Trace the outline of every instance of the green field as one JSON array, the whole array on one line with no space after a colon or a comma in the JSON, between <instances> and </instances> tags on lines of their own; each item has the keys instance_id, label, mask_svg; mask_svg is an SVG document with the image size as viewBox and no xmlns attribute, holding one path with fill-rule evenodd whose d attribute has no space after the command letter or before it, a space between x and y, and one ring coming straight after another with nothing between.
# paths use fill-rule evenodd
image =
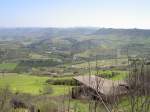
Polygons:
<instances>
[{"instance_id":1,"label":"green field","mask_svg":"<svg viewBox=\"0 0 150 112\"><path fill-rule=\"evenodd\" d=\"M114 80L123 80L127 77L128 73L127 71L115 70L106 70L104 71L102 70L98 72L100 76L101 73L101 75L106 77L107 78ZM114 77L113 75L114 73Z\"/></svg>"},{"instance_id":2,"label":"green field","mask_svg":"<svg viewBox=\"0 0 150 112\"><path fill-rule=\"evenodd\" d=\"M53 92L52 92L51 96L57 96L61 95L68 94L69 90L71 87L72 86L64 85L56 85L48 84L47 85L46 80L50 79L53 80L65 80L69 79L69 81L72 77L53 78L47 77L35 76L27 74L6 73L3 75L4 74L0 74L0 85L1 89L3 87L9 86L10 89L15 92L28 93L36 95L41 94L42 94L43 88L48 85L49 86L51 87ZM120 74L115 76L116 77L110 78L114 80L119 80L123 79L126 75L126 72L118 71ZM106 71L104 72L100 72L103 74L105 73L107 75L111 74L111 71Z\"/></svg>"},{"instance_id":3,"label":"green field","mask_svg":"<svg viewBox=\"0 0 150 112\"><path fill-rule=\"evenodd\" d=\"M4 63L0 64L0 70L11 70L15 69L15 68L17 65L17 63Z\"/></svg>"},{"instance_id":4,"label":"green field","mask_svg":"<svg viewBox=\"0 0 150 112\"><path fill-rule=\"evenodd\" d=\"M26 74L5 74L4 77L1 73L0 78L0 85L1 89L3 87L9 86L12 91L17 92L15 91L25 93L36 94L34 95L38 94L41 94L41 92L43 89L43 87L47 85L45 82L45 81L50 78L49 77L45 77L33 76ZM67 86L53 85L48 85L52 87L53 93L50 95L54 96L58 96L61 95L66 94L68 93L68 89L71 87Z\"/></svg>"},{"instance_id":5,"label":"green field","mask_svg":"<svg viewBox=\"0 0 150 112\"><path fill-rule=\"evenodd\" d=\"M117 66L123 65L127 65L127 59L109 59L105 60L98 60L97 62L97 66L101 67L101 66L105 67L103 66L108 66L119 65ZM90 63L86 62L79 64L72 65L74 66L72 67L79 68L89 68L89 63L91 68L94 67L95 69L96 65L96 61L91 61L89 62Z\"/></svg>"}]
</instances>

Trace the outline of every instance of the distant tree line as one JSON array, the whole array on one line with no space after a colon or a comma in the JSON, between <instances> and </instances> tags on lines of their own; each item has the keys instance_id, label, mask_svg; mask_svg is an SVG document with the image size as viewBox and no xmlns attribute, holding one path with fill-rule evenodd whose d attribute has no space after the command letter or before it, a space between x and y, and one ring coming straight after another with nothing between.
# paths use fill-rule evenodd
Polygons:
<instances>
[{"instance_id":1,"label":"distant tree line","mask_svg":"<svg viewBox=\"0 0 150 112\"><path fill-rule=\"evenodd\" d=\"M46 67L55 66L60 64L63 63L53 59L43 59L45 60L39 59L41 60L21 60L17 66L14 71L19 72L29 72L32 68L33 67Z\"/></svg>"}]
</instances>

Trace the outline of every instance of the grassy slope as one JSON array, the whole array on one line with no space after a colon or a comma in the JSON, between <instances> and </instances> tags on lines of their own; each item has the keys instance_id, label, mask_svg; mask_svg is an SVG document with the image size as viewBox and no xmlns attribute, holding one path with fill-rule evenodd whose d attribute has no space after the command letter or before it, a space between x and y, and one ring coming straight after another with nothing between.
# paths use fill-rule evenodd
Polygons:
<instances>
[{"instance_id":1,"label":"grassy slope","mask_svg":"<svg viewBox=\"0 0 150 112\"><path fill-rule=\"evenodd\" d=\"M40 90L41 92L43 88L46 84L45 81L50 78L46 77L43 77L33 76L25 74L7 74L3 76L1 74L0 79L0 87L10 86L10 89L14 90L12 91L17 91L27 93L36 94L40 94ZM52 96L56 96L61 95L68 93L68 91L66 89L70 88L68 86L64 86L50 85L52 87L53 91Z\"/></svg>"},{"instance_id":2,"label":"grassy slope","mask_svg":"<svg viewBox=\"0 0 150 112\"><path fill-rule=\"evenodd\" d=\"M117 74L117 75L114 76L109 79L116 80L123 80L127 77L128 73L127 71L113 70L107 70L105 71L99 71L99 74L102 74L108 76L106 75L110 76L111 76L111 75L113 72Z\"/></svg>"},{"instance_id":3,"label":"grassy slope","mask_svg":"<svg viewBox=\"0 0 150 112\"><path fill-rule=\"evenodd\" d=\"M0 70L5 70L3 69L7 70L11 70L15 69L15 68L17 65L17 63L3 63L1 64L0 65Z\"/></svg>"},{"instance_id":4,"label":"grassy slope","mask_svg":"<svg viewBox=\"0 0 150 112\"><path fill-rule=\"evenodd\" d=\"M116 59L118 60L114 59L108 59L106 60L98 60L97 63L98 65L96 66L110 66L118 64L118 65L122 65L123 63L127 64L127 59ZM83 63L74 65L72 65L76 68L88 68L88 62ZM90 65L91 67L95 67L96 65L96 61L90 61Z\"/></svg>"}]
</instances>

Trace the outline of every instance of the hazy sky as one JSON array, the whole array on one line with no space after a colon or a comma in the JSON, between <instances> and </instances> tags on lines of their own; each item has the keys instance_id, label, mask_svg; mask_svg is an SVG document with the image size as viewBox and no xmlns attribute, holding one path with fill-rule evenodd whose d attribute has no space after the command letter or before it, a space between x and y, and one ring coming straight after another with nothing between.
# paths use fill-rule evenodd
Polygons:
<instances>
[{"instance_id":1,"label":"hazy sky","mask_svg":"<svg viewBox=\"0 0 150 112\"><path fill-rule=\"evenodd\" d=\"M0 0L0 27L69 27L82 26L82 27L86 26L107 27L112 27L119 28L117 27L126 28L149 28L150 30L150 0Z\"/></svg>"}]
</instances>

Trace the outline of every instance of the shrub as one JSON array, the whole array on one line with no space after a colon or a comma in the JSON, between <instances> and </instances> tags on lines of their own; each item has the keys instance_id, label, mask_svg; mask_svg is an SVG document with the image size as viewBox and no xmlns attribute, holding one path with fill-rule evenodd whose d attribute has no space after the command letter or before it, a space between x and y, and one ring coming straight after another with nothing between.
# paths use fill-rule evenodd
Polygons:
<instances>
[{"instance_id":1,"label":"shrub","mask_svg":"<svg viewBox=\"0 0 150 112\"><path fill-rule=\"evenodd\" d=\"M52 104L52 101L47 102L49 101L40 101L40 103L36 106L38 107L38 111L43 112L58 112L57 105L56 106L53 102Z\"/></svg>"},{"instance_id":2,"label":"shrub","mask_svg":"<svg viewBox=\"0 0 150 112\"><path fill-rule=\"evenodd\" d=\"M99 76L103 77L104 78L112 78L116 76L122 74L120 72L110 71L100 71Z\"/></svg>"},{"instance_id":3,"label":"shrub","mask_svg":"<svg viewBox=\"0 0 150 112\"><path fill-rule=\"evenodd\" d=\"M0 89L0 111L3 112L9 112L11 107L10 108L9 102L10 96L11 98L11 93L9 89L9 87L5 87L5 88Z\"/></svg>"},{"instance_id":4,"label":"shrub","mask_svg":"<svg viewBox=\"0 0 150 112\"><path fill-rule=\"evenodd\" d=\"M68 85L75 86L76 85L76 81L72 79L48 79L46 82L46 83L54 85Z\"/></svg>"},{"instance_id":5,"label":"shrub","mask_svg":"<svg viewBox=\"0 0 150 112\"><path fill-rule=\"evenodd\" d=\"M43 87L43 92L42 90L43 94L52 94L53 92L53 90L51 86L49 85L47 85Z\"/></svg>"}]
</instances>

